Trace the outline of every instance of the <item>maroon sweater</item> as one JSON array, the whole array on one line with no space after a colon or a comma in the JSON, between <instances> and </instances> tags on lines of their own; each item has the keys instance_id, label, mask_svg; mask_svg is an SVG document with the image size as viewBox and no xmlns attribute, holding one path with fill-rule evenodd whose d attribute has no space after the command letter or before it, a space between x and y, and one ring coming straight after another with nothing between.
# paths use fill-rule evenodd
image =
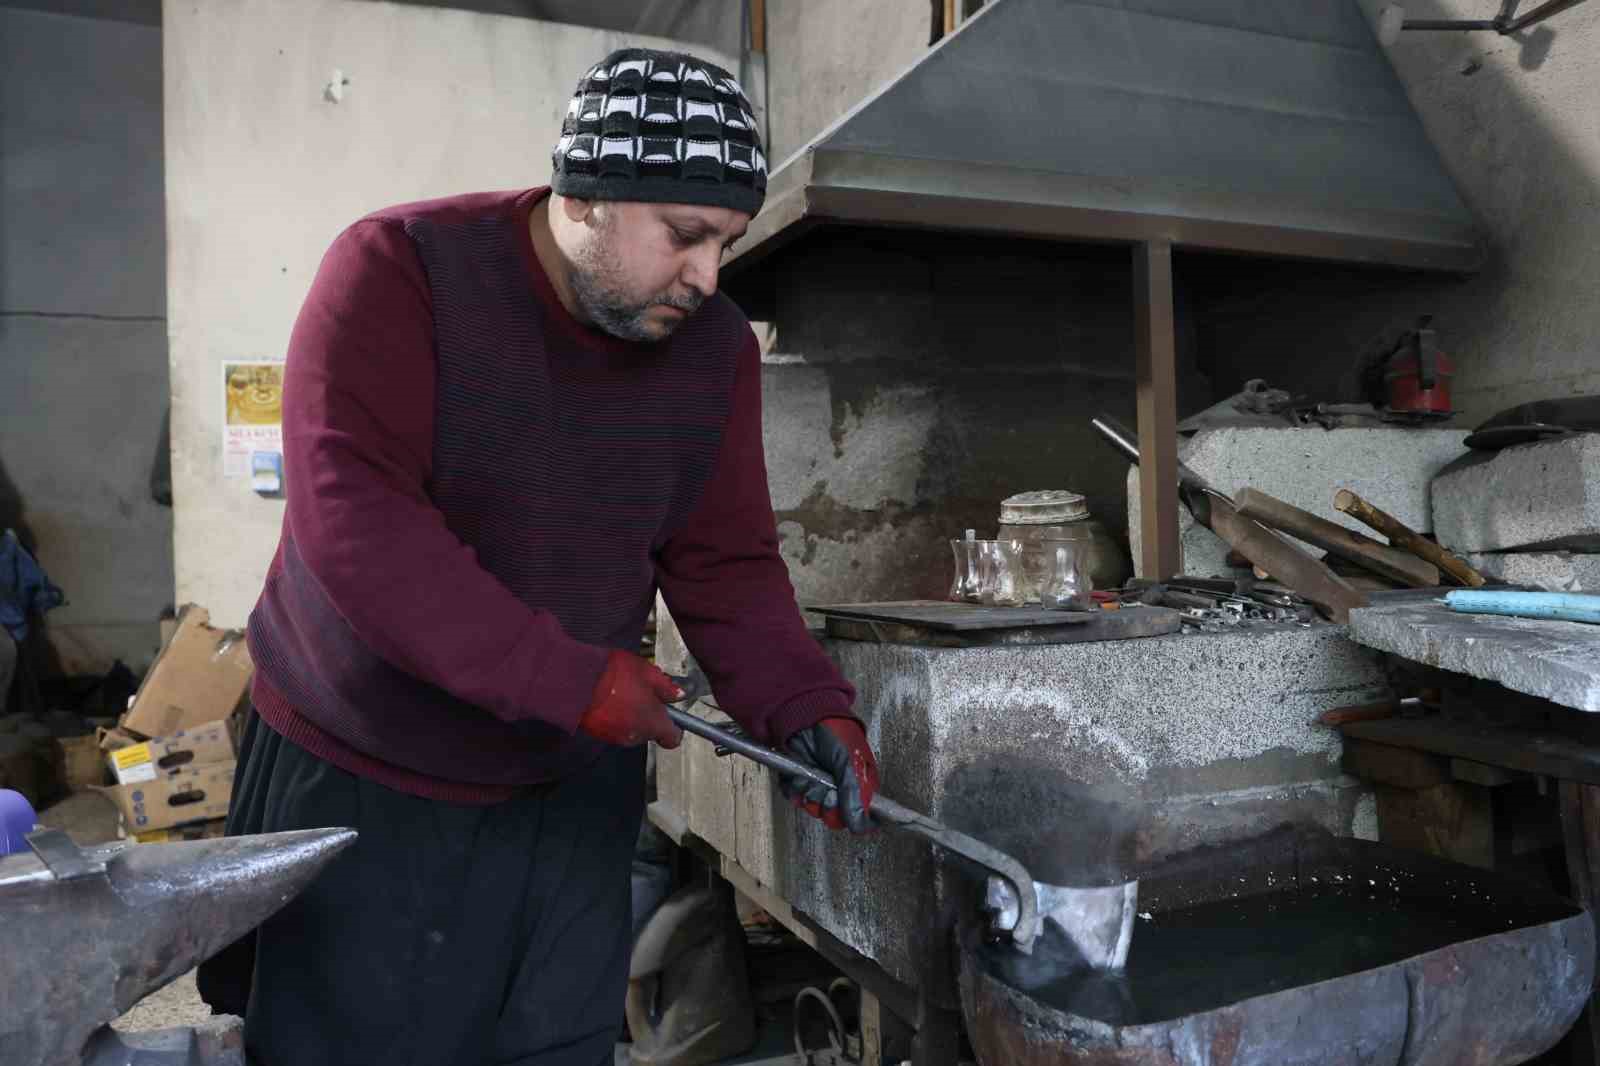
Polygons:
<instances>
[{"instance_id":1,"label":"maroon sweater","mask_svg":"<svg viewBox=\"0 0 1600 1066\"><path fill-rule=\"evenodd\" d=\"M527 217L547 189L459 197L384 210L348 228L329 249L296 323L287 358L284 415L286 513L279 546L247 633L257 668L252 697L263 719L280 734L345 770L407 792L455 802L497 802L523 786L580 771L601 748L576 730L610 649L635 649L657 587L727 710L760 740L773 744L827 716L849 715L855 692L805 631L778 548L761 444L759 348L741 312L718 293L659 344L626 343L587 329L565 312L533 252Z\"/></svg>"}]
</instances>

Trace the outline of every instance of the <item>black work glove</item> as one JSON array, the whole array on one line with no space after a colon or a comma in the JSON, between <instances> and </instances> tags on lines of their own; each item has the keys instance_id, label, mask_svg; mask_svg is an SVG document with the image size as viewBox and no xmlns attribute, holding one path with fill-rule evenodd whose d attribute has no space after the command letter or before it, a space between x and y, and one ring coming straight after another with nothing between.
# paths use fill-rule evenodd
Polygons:
<instances>
[{"instance_id":1,"label":"black work glove","mask_svg":"<svg viewBox=\"0 0 1600 1066\"><path fill-rule=\"evenodd\" d=\"M789 776L780 778L780 790L793 804L835 829L848 827L854 833L868 833L875 827L869 812L879 784L879 773L874 754L859 722L850 717L830 717L791 735L785 745L790 754L822 770L834 779L835 787L831 788L805 778Z\"/></svg>"}]
</instances>

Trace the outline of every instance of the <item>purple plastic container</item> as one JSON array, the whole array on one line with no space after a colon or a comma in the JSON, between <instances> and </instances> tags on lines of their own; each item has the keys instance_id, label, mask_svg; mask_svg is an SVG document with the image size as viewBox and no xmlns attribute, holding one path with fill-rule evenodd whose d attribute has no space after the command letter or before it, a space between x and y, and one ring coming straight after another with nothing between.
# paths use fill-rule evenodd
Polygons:
<instances>
[{"instance_id":1,"label":"purple plastic container","mask_svg":"<svg viewBox=\"0 0 1600 1066\"><path fill-rule=\"evenodd\" d=\"M27 799L16 791L0 789L0 857L10 854L30 850L25 837L36 828L36 814Z\"/></svg>"}]
</instances>

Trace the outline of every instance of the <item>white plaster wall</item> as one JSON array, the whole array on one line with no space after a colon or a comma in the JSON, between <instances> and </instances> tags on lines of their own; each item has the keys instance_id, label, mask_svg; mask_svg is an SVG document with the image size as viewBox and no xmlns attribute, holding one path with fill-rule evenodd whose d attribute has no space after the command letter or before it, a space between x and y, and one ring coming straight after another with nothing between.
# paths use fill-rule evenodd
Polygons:
<instances>
[{"instance_id":1,"label":"white plaster wall","mask_svg":"<svg viewBox=\"0 0 1600 1066\"><path fill-rule=\"evenodd\" d=\"M1508 406L1532 400L1600 391L1600 121L1595 108L1600 101L1600 5L1590 3L1568 10L1512 38L1489 33L1406 32L1387 51L1428 131L1469 204L1486 227L1491 245L1491 262L1478 278L1443 293L1438 303L1439 322L1458 365L1456 405L1467 412L1467 425ZM1409 0L1404 7L1411 18L1486 18L1498 7L1480 0ZM1369 13L1382 5L1378 0L1360 0Z\"/></svg>"},{"instance_id":2,"label":"white plaster wall","mask_svg":"<svg viewBox=\"0 0 1600 1066\"><path fill-rule=\"evenodd\" d=\"M224 358L281 358L296 314L325 248L343 227L370 211L396 202L482 189L532 186L549 180L549 152L577 76L609 50L629 44L682 48L674 42L522 19L358 0L167 0L164 8L169 289L178 598L206 604L219 625L241 625L249 615L276 543L283 505L254 496L245 479L222 478L220 364ZM349 81L342 102L329 102L323 92L337 68ZM734 70L738 60L700 47L696 53Z\"/></svg>"},{"instance_id":3,"label":"white plaster wall","mask_svg":"<svg viewBox=\"0 0 1600 1066\"><path fill-rule=\"evenodd\" d=\"M931 8L927 0L767 0L767 86L770 115L770 158L778 164L867 96L916 62L927 51L931 26Z\"/></svg>"},{"instance_id":4,"label":"white plaster wall","mask_svg":"<svg viewBox=\"0 0 1600 1066\"><path fill-rule=\"evenodd\" d=\"M36 542L37 556L70 601L48 616L48 633L65 670L75 673L101 671L117 657L140 669L158 647L158 615L172 600L171 512L152 501L149 484L168 392L163 244L161 30L146 24L0 7L0 526L13 525Z\"/></svg>"}]
</instances>

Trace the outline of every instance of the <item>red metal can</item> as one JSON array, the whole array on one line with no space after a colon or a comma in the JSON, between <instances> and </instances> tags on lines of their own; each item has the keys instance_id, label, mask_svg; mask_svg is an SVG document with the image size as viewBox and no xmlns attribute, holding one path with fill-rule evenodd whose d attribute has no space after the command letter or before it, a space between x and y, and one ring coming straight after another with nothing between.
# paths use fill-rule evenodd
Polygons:
<instances>
[{"instance_id":1,"label":"red metal can","mask_svg":"<svg viewBox=\"0 0 1600 1066\"><path fill-rule=\"evenodd\" d=\"M1451 412L1450 382L1454 375L1454 364L1444 353L1435 349L1429 354L1420 353L1414 344L1392 357L1384 374L1389 408L1396 411Z\"/></svg>"}]
</instances>

